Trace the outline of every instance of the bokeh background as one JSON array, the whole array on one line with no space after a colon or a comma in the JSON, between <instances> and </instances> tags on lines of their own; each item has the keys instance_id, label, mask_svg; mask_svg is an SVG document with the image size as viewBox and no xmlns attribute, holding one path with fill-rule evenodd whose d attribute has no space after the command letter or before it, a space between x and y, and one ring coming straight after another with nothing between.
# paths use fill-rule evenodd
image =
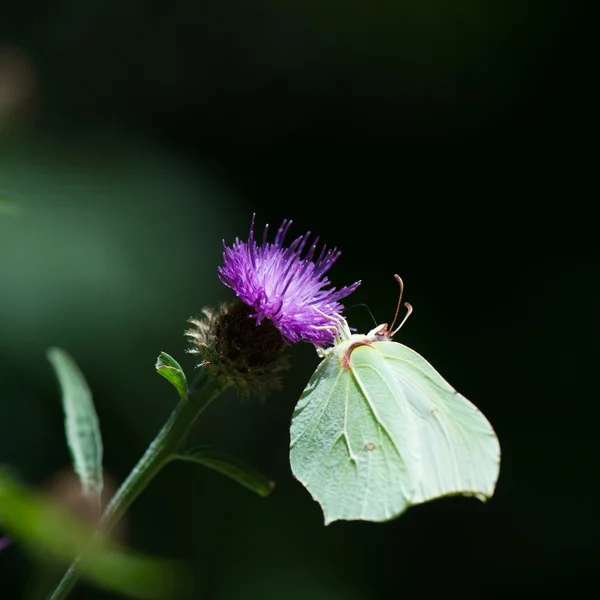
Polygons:
<instances>
[{"instance_id":1,"label":"bokeh background","mask_svg":"<svg viewBox=\"0 0 600 600\"><path fill-rule=\"evenodd\" d=\"M132 507L127 524L129 544L148 553L182 559L194 573L193 597L209 600L402 598L433 593L490 596L524 591L551 592L584 589L598 582L600 524L597 513L599 404L597 387L599 266L594 205L597 164L595 26L578 2L555 0L354 2L291 0L133 2L128 0L85 3L57 0L49 2L3 2L0 8L0 418L0 462L11 466L30 484L44 489L69 464L57 385L45 355L48 346L61 345L77 359L92 388L104 436L106 469L117 482L123 479L177 401L169 385L154 373L155 357L164 349L192 371L183 336L187 318L232 295L216 278L224 240L246 237L252 212L259 227L293 218L293 235L310 230L344 253L330 274L337 287L362 279L362 285L346 303L350 324L365 331L376 322L389 321L397 304L396 272L405 279L405 297L416 310L397 338L427 357L450 382L480 407L496 428L504 454L496 496L485 505L467 497L442 500L416 507L389 524L336 523L324 528L319 507L290 473L288 461L289 423L293 407L318 361L311 346L296 347L285 387L262 404L227 395L209 409L195 430L193 439L241 456L278 482L273 496L264 500L215 473L186 463L170 466ZM0 598L19 598L32 573L32 562L15 544L0 553ZM111 598L82 584L72 598Z\"/></svg>"}]
</instances>

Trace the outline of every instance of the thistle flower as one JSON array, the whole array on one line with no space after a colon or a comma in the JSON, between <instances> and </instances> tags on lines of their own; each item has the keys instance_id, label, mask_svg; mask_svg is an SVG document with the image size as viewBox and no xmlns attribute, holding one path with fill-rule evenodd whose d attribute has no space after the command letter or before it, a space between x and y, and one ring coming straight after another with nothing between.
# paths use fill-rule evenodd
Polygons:
<instances>
[{"instance_id":1,"label":"thistle flower","mask_svg":"<svg viewBox=\"0 0 600 600\"><path fill-rule=\"evenodd\" d=\"M325 274L341 254L336 248L327 250L325 245L314 260L319 238L315 239L303 257L304 250L309 244L310 232L295 239L287 248L283 245L292 221L284 220L277 233L273 243L267 242L268 224L265 228L261 244L257 244L254 235L254 219L253 215L248 242L242 242L237 238L231 247L225 246L223 257L224 265L218 269L219 279L234 291L240 300L252 309L250 316L259 325L268 318L281 334L286 343L291 344L301 341L309 342L320 348L334 343L334 334L331 317L338 317L343 309L339 301L357 288L361 281L338 290L330 287L330 283Z\"/></svg>"},{"instance_id":2,"label":"thistle flower","mask_svg":"<svg viewBox=\"0 0 600 600\"><path fill-rule=\"evenodd\" d=\"M244 397L253 393L263 396L268 390L281 387L280 374L290 365L284 352L286 346L299 341L308 341L319 348L334 343L332 320L338 318L343 307L338 301L353 291L360 282L336 291L324 275L339 256L340 251L322 249L317 259L313 260L319 238L314 240L307 253L302 255L310 237L310 232L295 239L288 247L284 247L284 240L292 221L284 220L272 244L267 242L268 226L264 230L262 245L254 240L254 220L253 216L248 243L237 240L230 248L226 246L223 254L224 264L218 270L219 279L239 296L235 302L221 305L218 310L204 309L202 318L190 318L191 328L184 333L192 345L186 351L200 356L200 363L212 376L233 385Z\"/></svg>"}]
</instances>

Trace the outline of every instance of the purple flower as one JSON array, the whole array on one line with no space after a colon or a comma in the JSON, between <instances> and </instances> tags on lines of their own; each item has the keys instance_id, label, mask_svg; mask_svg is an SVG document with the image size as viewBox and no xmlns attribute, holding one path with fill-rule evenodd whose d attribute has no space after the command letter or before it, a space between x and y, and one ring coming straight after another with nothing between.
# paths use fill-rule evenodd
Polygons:
<instances>
[{"instance_id":1,"label":"purple flower","mask_svg":"<svg viewBox=\"0 0 600 600\"><path fill-rule=\"evenodd\" d=\"M306 253L302 255L309 242L310 232L295 239L288 247L284 247L284 240L292 222L284 220L277 233L273 243L267 242L268 224L265 228L261 245L256 243L254 236L254 219L253 215L248 242L242 242L237 238L231 247L225 246L223 255L224 265L218 269L220 280L234 291L239 298L254 311L250 316L256 319L258 326L264 318L269 318L288 344L304 340L321 348L334 342L333 318L339 318L344 307L338 302L357 288L361 281L335 291L325 274L341 254L337 249L329 250L324 246L315 260L318 238L313 241Z\"/></svg>"},{"instance_id":2,"label":"purple flower","mask_svg":"<svg viewBox=\"0 0 600 600\"><path fill-rule=\"evenodd\" d=\"M0 537L0 551L9 546L11 542L10 538L6 537Z\"/></svg>"}]
</instances>

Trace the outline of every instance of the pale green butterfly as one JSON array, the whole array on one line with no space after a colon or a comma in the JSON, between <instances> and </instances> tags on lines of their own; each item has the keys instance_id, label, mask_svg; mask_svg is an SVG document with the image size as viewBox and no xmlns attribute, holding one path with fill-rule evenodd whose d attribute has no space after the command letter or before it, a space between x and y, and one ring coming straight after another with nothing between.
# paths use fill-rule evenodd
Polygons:
<instances>
[{"instance_id":1,"label":"pale green butterfly","mask_svg":"<svg viewBox=\"0 0 600 600\"><path fill-rule=\"evenodd\" d=\"M391 340L412 312L412 307L406 302L407 314L397 328L393 329L401 302L403 284L399 276L395 275L400 285L400 298L392 326L382 324L366 334L352 334L346 321L341 318L335 323L336 341L332 348L316 350L323 359L308 383L294 411L291 426L290 461L293 474L321 505L326 524L339 520L385 521L398 516L411 506L444 496L455 495L473 496L484 501L493 495L499 474L500 446L492 426L480 411L446 382L430 363L410 348Z\"/></svg>"}]
</instances>

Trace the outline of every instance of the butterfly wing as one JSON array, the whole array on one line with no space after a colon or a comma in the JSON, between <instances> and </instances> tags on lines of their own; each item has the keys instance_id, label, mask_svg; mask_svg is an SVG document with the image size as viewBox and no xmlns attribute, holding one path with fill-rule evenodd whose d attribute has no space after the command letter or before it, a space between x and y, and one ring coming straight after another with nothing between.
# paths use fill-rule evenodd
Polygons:
<instances>
[{"instance_id":1,"label":"butterfly wing","mask_svg":"<svg viewBox=\"0 0 600 600\"><path fill-rule=\"evenodd\" d=\"M472 495L484 500L493 495L499 473L500 455L500 446L492 426L480 411L446 382L433 366L417 353L404 345L391 341L374 343L374 347L381 355L394 374L396 385L401 388L412 410L413 420L418 432L422 476L411 503L418 504L441 496L455 494Z\"/></svg>"},{"instance_id":2,"label":"butterfly wing","mask_svg":"<svg viewBox=\"0 0 600 600\"><path fill-rule=\"evenodd\" d=\"M335 352L323 359L305 389L294 411L291 426L290 461L293 474L320 504L323 510L326 524L338 520L353 520L384 521L399 515L412 503L420 477L419 456L417 430L414 424L415 416L393 371L382 354L367 346L361 346L351 350L350 365L343 366L343 352Z\"/></svg>"}]
</instances>

